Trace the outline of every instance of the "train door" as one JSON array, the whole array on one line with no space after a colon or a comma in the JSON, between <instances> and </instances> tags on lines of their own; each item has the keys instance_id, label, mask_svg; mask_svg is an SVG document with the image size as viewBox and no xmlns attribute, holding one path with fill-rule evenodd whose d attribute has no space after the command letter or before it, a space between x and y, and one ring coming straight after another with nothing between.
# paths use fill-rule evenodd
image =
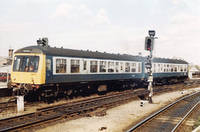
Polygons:
<instances>
[{"instance_id":1,"label":"train door","mask_svg":"<svg viewBox=\"0 0 200 132\"><path fill-rule=\"evenodd\" d=\"M46 83L52 83L53 81L52 75L53 77L52 72L53 71L52 64L52 57L48 56L46 56Z\"/></svg>"},{"instance_id":2,"label":"train door","mask_svg":"<svg viewBox=\"0 0 200 132\"><path fill-rule=\"evenodd\" d=\"M83 82L87 81L87 77L86 74L88 74L88 60L86 60L82 59L81 66L81 75L82 73L81 78L82 83Z\"/></svg>"},{"instance_id":3,"label":"train door","mask_svg":"<svg viewBox=\"0 0 200 132\"><path fill-rule=\"evenodd\" d=\"M84 74L88 73L88 67L87 64L88 66L87 62L88 64L87 60L83 60L82 67L82 73Z\"/></svg>"}]
</instances>

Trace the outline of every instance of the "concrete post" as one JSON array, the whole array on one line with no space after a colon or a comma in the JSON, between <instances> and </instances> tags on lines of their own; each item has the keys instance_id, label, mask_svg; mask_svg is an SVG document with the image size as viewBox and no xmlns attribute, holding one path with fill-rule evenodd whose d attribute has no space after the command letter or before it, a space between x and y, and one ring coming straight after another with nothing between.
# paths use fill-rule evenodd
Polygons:
<instances>
[{"instance_id":1,"label":"concrete post","mask_svg":"<svg viewBox=\"0 0 200 132\"><path fill-rule=\"evenodd\" d=\"M17 98L17 112L19 113L24 112L24 96L16 96Z\"/></svg>"}]
</instances>

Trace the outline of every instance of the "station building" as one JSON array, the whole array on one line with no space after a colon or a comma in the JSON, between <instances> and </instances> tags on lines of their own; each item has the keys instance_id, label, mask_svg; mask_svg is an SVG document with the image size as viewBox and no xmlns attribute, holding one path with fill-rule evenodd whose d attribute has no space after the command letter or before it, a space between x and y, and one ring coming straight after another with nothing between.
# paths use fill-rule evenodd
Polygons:
<instances>
[{"instance_id":1,"label":"station building","mask_svg":"<svg viewBox=\"0 0 200 132\"><path fill-rule=\"evenodd\" d=\"M189 73L188 74L190 75L188 75L190 79L200 79L200 69L198 65L189 65Z\"/></svg>"}]
</instances>

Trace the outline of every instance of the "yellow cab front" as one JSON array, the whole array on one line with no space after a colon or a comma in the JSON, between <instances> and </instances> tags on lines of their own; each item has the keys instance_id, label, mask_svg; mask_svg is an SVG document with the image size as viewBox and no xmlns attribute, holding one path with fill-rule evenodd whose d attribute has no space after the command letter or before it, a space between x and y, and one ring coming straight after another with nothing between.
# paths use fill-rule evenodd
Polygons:
<instances>
[{"instance_id":1,"label":"yellow cab front","mask_svg":"<svg viewBox=\"0 0 200 132\"><path fill-rule=\"evenodd\" d=\"M13 87L18 87L18 86L23 84L24 85L29 85L29 89L31 85L31 89L34 88L39 88L40 85L45 83L45 73L46 69L45 62L45 58L46 56L42 54L36 54L28 53L30 54L22 53L17 53L14 55L13 62L11 72L11 82Z\"/></svg>"}]
</instances>

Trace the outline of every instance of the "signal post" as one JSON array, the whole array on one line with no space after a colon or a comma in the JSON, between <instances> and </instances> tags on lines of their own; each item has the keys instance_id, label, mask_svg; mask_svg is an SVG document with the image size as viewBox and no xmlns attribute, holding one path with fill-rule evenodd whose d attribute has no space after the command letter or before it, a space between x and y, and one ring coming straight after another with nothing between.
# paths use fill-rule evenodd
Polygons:
<instances>
[{"instance_id":1,"label":"signal post","mask_svg":"<svg viewBox=\"0 0 200 132\"><path fill-rule=\"evenodd\" d=\"M147 63L146 61L145 66L149 75L148 80L149 84L148 86L148 90L150 91L148 99L149 103L153 103L152 99L153 93L153 85L152 87L153 79L153 72L152 67L153 57L154 41L155 31L153 30L149 30L149 37L148 35L145 39L145 50L150 51L149 56L147 58Z\"/></svg>"}]
</instances>

